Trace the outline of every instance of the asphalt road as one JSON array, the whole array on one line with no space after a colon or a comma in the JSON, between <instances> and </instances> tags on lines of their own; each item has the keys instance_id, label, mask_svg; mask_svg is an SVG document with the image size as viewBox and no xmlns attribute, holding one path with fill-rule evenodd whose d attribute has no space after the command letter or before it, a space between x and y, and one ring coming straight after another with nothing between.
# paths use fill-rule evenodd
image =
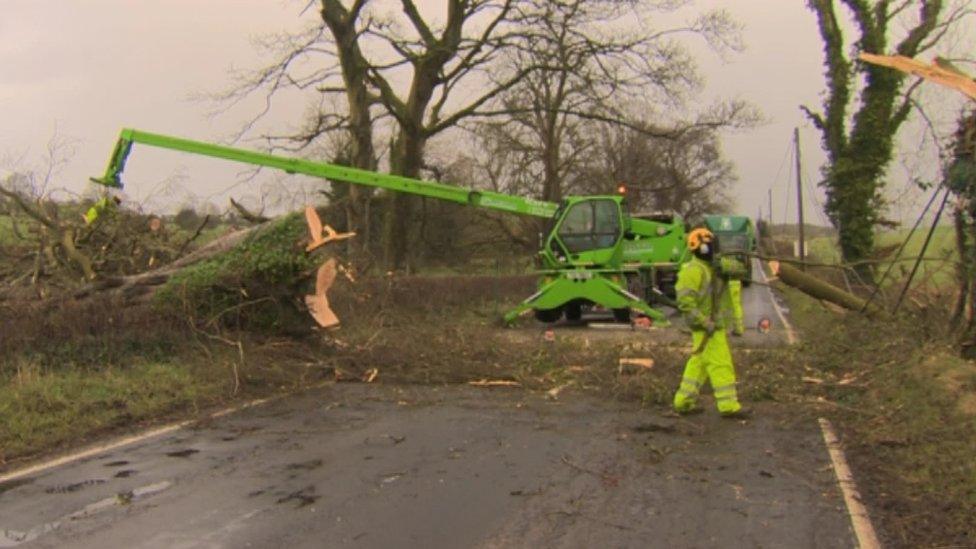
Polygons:
<instances>
[{"instance_id":1,"label":"asphalt road","mask_svg":"<svg viewBox=\"0 0 976 549\"><path fill-rule=\"evenodd\" d=\"M679 419L577 395L553 402L517 389L444 388L335 385L229 415L202 426L142 442L0 486L0 547L741 547L851 547L853 538L820 435L811 422L796 423L770 411L747 423L723 420L710 413Z\"/></svg>"},{"instance_id":2,"label":"asphalt road","mask_svg":"<svg viewBox=\"0 0 976 549\"><path fill-rule=\"evenodd\" d=\"M711 413L685 418L667 418L655 411L566 392L556 401L518 389L340 384L315 389L0 484L0 547L428 547L852 547L855 540L817 424L771 406L759 407L756 418L747 422L724 420ZM771 334L746 336L764 342L781 341L785 332L764 286L754 285L744 293L749 323L768 315L779 328ZM682 339L677 330L660 330Z\"/></svg>"}]
</instances>

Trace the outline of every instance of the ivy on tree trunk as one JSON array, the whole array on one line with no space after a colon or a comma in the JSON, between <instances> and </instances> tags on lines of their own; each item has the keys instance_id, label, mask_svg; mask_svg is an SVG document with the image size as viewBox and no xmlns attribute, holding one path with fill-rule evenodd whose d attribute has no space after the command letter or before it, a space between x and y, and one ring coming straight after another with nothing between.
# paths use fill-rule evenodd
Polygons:
<instances>
[{"instance_id":1,"label":"ivy on tree trunk","mask_svg":"<svg viewBox=\"0 0 976 549\"><path fill-rule=\"evenodd\" d=\"M838 3L843 4L853 21L856 35L853 45L856 51L889 55L889 34L903 26L911 7L916 8L916 15L903 37L895 44L893 53L913 57L930 48L941 38L946 28L957 20L954 10L947 15L942 0L906 1L893 4L887 0L808 0L808 7L815 13L824 48L827 90L822 113L801 106L820 133L829 161L824 168L822 185L827 193L826 214L838 230L843 257L847 262L867 259L874 247L874 229L882 218L886 169L893 156L894 138L912 109L911 94L917 83L904 90L904 75L897 71L875 65L855 63L847 56L849 50L838 15ZM865 266L862 275L871 276ZM863 76L863 87L856 84Z\"/></svg>"},{"instance_id":2,"label":"ivy on tree trunk","mask_svg":"<svg viewBox=\"0 0 976 549\"><path fill-rule=\"evenodd\" d=\"M959 293L952 324L962 328L963 351L968 355L976 355L976 109L960 118L955 138L953 159L948 170L946 180L948 187L956 197L955 230L959 255L958 272Z\"/></svg>"}]
</instances>

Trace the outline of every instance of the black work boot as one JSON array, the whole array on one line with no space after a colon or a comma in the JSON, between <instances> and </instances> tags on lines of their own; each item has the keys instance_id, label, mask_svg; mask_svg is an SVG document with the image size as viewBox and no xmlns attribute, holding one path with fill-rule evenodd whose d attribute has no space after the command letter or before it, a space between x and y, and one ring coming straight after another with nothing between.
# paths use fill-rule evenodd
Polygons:
<instances>
[{"instance_id":1,"label":"black work boot","mask_svg":"<svg viewBox=\"0 0 976 549\"><path fill-rule=\"evenodd\" d=\"M746 420L752 418L752 413L751 409L745 407L741 407L740 409L734 412L722 413L721 416L724 419L731 419Z\"/></svg>"},{"instance_id":2,"label":"black work boot","mask_svg":"<svg viewBox=\"0 0 976 549\"><path fill-rule=\"evenodd\" d=\"M702 413L704 409L697 405L693 407L686 410L682 410L670 409L660 414L662 417L673 418L685 417Z\"/></svg>"}]
</instances>

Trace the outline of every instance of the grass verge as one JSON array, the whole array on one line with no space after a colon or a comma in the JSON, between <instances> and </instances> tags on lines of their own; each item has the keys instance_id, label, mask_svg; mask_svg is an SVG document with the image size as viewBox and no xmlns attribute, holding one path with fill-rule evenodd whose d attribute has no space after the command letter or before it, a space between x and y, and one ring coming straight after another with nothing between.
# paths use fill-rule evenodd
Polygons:
<instances>
[{"instance_id":1,"label":"grass verge","mask_svg":"<svg viewBox=\"0 0 976 549\"><path fill-rule=\"evenodd\" d=\"M110 368L99 371L50 371L33 364L23 364L17 367L17 371L0 389L0 447L4 455L13 458L64 445L121 427L129 427L178 412L191 412L213 401L222 393L224 381L198 365L171 363L142 363L123 369Z\"/></svg>"},{"instance_id":2,"label":"grass verge","mask_svg":"<svg viewBox=\"0 0 976 549\"><path fill-rule=\"evenodd\" d=\"M786 295L803 342L796 351L794 361L808 380L803 391L813 411L831 418L841 427L850 460L862 492L888 546L911 547L971 547L976 545L976 414L976 364L960 359L948 338L945 314L928 319L917 315L870 321L859 315L833 313L802 294L787 290Z\"/></svg>"}]
</instances>

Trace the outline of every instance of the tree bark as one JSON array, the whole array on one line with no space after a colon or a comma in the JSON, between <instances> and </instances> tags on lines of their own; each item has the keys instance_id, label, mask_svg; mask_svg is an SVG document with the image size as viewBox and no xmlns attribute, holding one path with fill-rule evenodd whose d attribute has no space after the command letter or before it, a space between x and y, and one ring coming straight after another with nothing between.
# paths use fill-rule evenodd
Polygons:
<instances>
[{"instance_id":1,"label":"tree bark","mask_svg":"<svg viewBox=\"0 0 976 549\"><path fill-rule=\"evenodd\" d=\"M847 46L838 20L835 0L808 0L808 6L817 16L819 31L824 44L824 63L826 68L827 96L822 114L803 108L820 133L830 162L825 168L823 185L827 191L826 213L839 232L842 255L847 262L855 262L867 258L874 249L874 229L882 217L884 177L892 157L895 136L911 110L911 88L902 95L903 74L887 68L868 64L855 68L846 55ZM889 32L893 18L890 3L883 1L841 0L855 24L857 34L856 47L863 52L885 54L888 48ZM894 48L898 54L913 57L933 45L941 35L936 29L952 22L943 20L943 0L927 0L918 3L918 19ZM852 81L856 70L864 74L865 82L858 95L857 110L849 120L848 113L853 98ZM872 280L871 268L866 265L858 270L863 279Z\"/></svg>"},{"instance_id":2,"label":"tree bark","mask_svg":"<svg viewBox=\"0 0 976 549\"><path fill-rule=\"evenodd\" d=\"M411 246L411 224L415 203L418 198L402 193L393 193L390 198L391 202L385 221L384 230L384 256L386 265L392 270L405 267L409 270L414 267L409 255ZM391 154L391 170L396 174L415 178L420 176L426 140L415 132L401 131Z\"/></svg>"},{"instance_id":3,"label":"tree bark","mask_svg":"<svg viewBox=\"0 0 976 549\"><path fill-rule=\"evenodd\" d=\"M447 8L447 21L440 37L435 37L420 18L412 0L402 0L404 11L422 38L424 50L410 58L414 71L406 99L402 100L395 95L387 82L374 74L374 82L379 85L381 96L385 105L397 119L399 123L398 133L391 152L391 173L407 177L418 178L423 165L425 145L431 130L425 126L425 118L436 87L442 83L441 74L446 64L457 54L460 43L462 28L468 15L466 11L468 2L464 0L449 0ZM417 198L394 192L387 214L384 227L384 258L388 270L395 270L405 267L410 256L411 239L410 226L412 207Z\"/></svg>"},{"instance_id":4,"label":"tree bark","mask_svg":"<svg viewBox=\"0 0 976 549\"><path fill-rule=\"evenodd\" d=\"M350 162L352 167L370 170L376 170L376 155L373 143L373 130L370 108L374 101L369 92L367 74L369 66L359 46L359 34L356 27L360 12L366 4L365 0L357 0L348 11L339 0L322 0L321 16L335 39L349 113ZM355 185L340 183L348 186L348 199L345 206L347 230L362 235L361 239L349 239L347 243L351 261L359 263L368 255L369 233L368 203L372 195L371 190Z\"/></svg>"},{"instance_id":5,"label":"tree bark","mask_svg":"<svg viewBox=\"0 0 976 549\"><path fill-rule=\"evenodd\" d=\"M861 311L865 305L865 300L786 263L780 263L777 274L779 280L788 285L797 289L814 298L830 302L852 311ZM875 305L867 308L867 313L876 313L881 312Z\"/></svg>"}]
</instances>

